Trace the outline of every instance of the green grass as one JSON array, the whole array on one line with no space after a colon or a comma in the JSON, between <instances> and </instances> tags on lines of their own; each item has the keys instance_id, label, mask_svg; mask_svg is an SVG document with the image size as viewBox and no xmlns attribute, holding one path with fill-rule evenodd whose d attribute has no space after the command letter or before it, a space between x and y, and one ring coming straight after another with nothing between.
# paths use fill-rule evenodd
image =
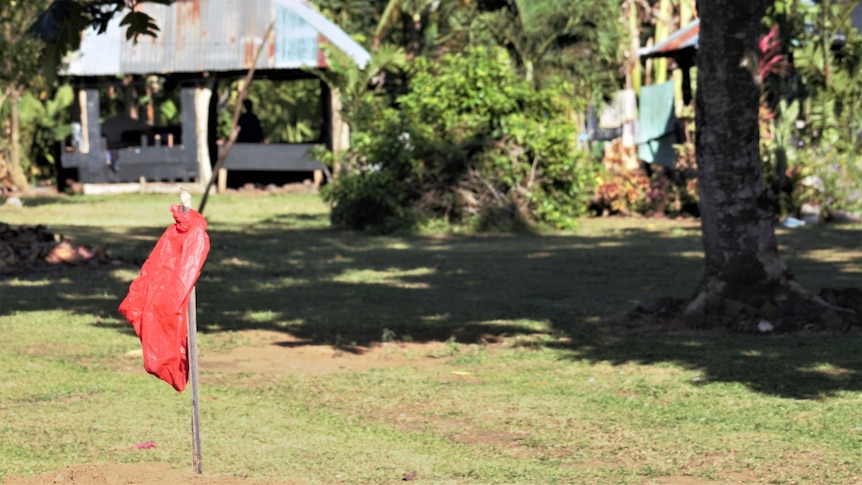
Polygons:
<instances>
[{"instance_id":1,"label":"green grass","mask_svg":"<svg viewBox=\"0 0 862 485\"><path fill-rule=\"evenodd\" d=\"M857 336L613 335L596 326L601 317L622 312L657 296L687 296L698 282L702 262L698 227L692 222L627 219L587 220L574 232L536 236L371 237L329 228L327 207L314 195L236 195L213 196L206 207L212 250L197 286L200 353L221 353L246 343L239 332L250 329L289 333L314 345L370 344L393 339L417 342L449 342L431 366L419 355L412 366L305 375L205 373L201 390L205 472L261 480L297 480L307 483L393 483L414 469L419 483L661 483L662 477L696 477L721 483L859 483L862 479L862 417L862 358ZM0 205L0 221L12 224L43 224L84 244L103 244L122 264L80 267L0 278L0 478L52 471L73 463L154 461L189 466L188 394L177 395L164 383L144 375L137 360L123 355L140 344L115 309L158 236L172 222L168 208L177 197L156 195L27 199L23 210ZM779 232L781 248L801 282L811 288L858 286L862 283L862 231L859 226L820 226ZM477 344L487 334L503 338L502 347ZM155 440L153 450L131 450L131 444Z\"/></svg>"}]
</instances>

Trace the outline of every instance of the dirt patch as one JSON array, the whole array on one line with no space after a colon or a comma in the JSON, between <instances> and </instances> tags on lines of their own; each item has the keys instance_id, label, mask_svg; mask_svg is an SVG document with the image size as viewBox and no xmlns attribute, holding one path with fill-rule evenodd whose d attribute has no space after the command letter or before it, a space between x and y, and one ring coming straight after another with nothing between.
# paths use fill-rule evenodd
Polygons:
<instances>
[{"instance_id":1,"label":"dirt patch","mask_svg":"<svg viewBox=\"0 0 862 485\"><path fill-rule=\"evenodd\" d=\"M231 338L245 343L225 353L209 353L204 350L199 359L201 378L205 381L207 372L248 373L271 375L306 375L345 371L361 371L377 368L443 363L449 351L446 343L440 342L417 343L391 342L376 344L370 347L354 346L339 347L313 344L285 333L259 330L250 330L231 333Z\"/></svg>"},{"instance_id":2,"label":"dirt patch","mask_svg":"<svg viewBox=\"0 0 862 485\"><path fill-rule=\"evenodd\" d=\"M91 464L71 465L59 470L24 478L9 477L4 481L4 485L44 485L49 484L110 485L154 485L177 484L210 485L263 485L267 483L239 477L198 475L190 471L177 470L166 463L141 463L134 464ZM302 482L279 482L287 485L301 485Z\"/></svg>"},{"instance_id":3,"label":"dirt patch","mask_svg":"<svg viewBox=\"0 0 862 485\"><path fill-rule=\"evenodd\" d=\"M668 476L652 479L644 483L647 485L713 485L728 482L720 481L715 481L702 479L690 476ZM746 481L734 482L737 483L747 483Z\"/></svg>"}]
</instances>

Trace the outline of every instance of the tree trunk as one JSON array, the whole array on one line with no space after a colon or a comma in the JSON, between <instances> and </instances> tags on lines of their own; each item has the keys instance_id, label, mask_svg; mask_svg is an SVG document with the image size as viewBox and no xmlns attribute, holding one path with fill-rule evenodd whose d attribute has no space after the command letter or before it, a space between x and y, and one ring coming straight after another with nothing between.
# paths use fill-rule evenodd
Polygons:
<instances>
[{"instance_id":1,"label":"tree trunk","mask_svg":"<svg viewBox=\"0 0 862 485\"><path fill-rule=\"evenodd\" d=\"M8 168L10 179L18 191L25 192L29 191L30 186L24 173L22 165L20 147L20 135L21 137L19 104L20 96L20 91L13 87L8 94L8 99L10 103L10 155L8 163Z\"/></svg>"},{"instance_id":2,"label":"tree trunk","mask_svg":"<svg viewBox=\"0 0 862 485\"><path fill-rule=\"evenodd\" d=\"M696 146L703 244L705 252L705 275L695 296L686 308L687 323L697 327L750 325L766 319L775 330L791 330L789 316L801 304L826 305L824 301L801 288L778 253L774 227L774 212L763 178L759 149L758 112L760 89L751 72L740 63L750 57L756 52L766 0L711 0L700 2L701 23L697 61L698 79L696 98Z\"/></svg>"},{"instance_id":3,"label":"tree trunk","mask_svg":"<svg viewBox=\"0 0 862 485\"><path fill-rule=\"evenodd\" d=\"M332 171L332 177L337 178L343 170L340 154L348 150L350 146L350 125L342 118L342 101L341 90L338 88L330 88L330 118L331 136L332 144L331 149L334 155L334 165Z\"/></svg>"},{"instance_id":4,"label":"tree trunk","mask_svg":"<svg viewBox=\"0 0 862 485\"><path fill-rule=\"evenodd\" d=\"M628 10L628 22L629 34L631 38L630 55L630 69L627 73L627 80L626 87L633 90L639 95L642 82L642 68L640 60L637 54L640 48L640 36L641 32L640 25L640 19L638 13L638 3L634 0L628 0L627 4Z\"/></svg>"},{"instance_id":5,"label":"tree trunk","mask_svg":"<svg viewBox=\"0 0 862 485\"><path fill-rule=\"evenodd\" d=\"M405 41L405 48L407 60L409 61L422 54L423 48L423 27L421 15L417 14L412 15L405 12L402 16L403 33Z\"/></svg>"}]
</instances>

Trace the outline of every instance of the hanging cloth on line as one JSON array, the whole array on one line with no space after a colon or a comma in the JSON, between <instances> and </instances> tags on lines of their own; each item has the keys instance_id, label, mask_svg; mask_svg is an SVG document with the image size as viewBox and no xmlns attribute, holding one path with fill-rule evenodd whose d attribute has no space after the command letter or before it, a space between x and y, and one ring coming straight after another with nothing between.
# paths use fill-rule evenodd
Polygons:
<instances>
[{"instance_id":1,"label":"hanging cloth on line","mask_svg":"<svg viewBox=\"0 0 862 485\"><path fill-rule=\"evenodd\" d=\"M662 84L643 86L640 93L639 118L637 126L638 157L646 163L654 163L665 167L674 168L676 160L676 153L673 145L676 143L676 126L677 122L674 112L674 84L671 80Z\"/></svg>"}]
</instances>

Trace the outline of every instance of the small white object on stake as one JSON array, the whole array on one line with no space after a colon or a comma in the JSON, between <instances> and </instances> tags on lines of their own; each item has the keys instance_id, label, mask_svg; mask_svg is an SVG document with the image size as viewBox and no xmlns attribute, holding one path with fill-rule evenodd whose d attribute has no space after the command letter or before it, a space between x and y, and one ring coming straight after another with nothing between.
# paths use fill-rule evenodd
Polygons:
<instances>
[{"instance_id":1,"label":"small white object on stake","mask_svg":"<svg viewBox=\"0 0 862 485\"><path fill-rule=\"evenodd\" d=\"M181 186L180 191L180 199L182 208L184 213L188 211L191 207L192 198L190 192Z\"/></svg>"}]
</instances>

